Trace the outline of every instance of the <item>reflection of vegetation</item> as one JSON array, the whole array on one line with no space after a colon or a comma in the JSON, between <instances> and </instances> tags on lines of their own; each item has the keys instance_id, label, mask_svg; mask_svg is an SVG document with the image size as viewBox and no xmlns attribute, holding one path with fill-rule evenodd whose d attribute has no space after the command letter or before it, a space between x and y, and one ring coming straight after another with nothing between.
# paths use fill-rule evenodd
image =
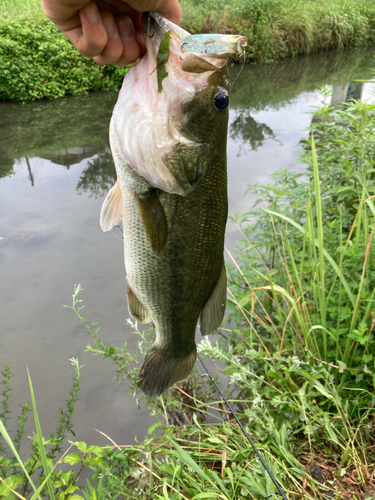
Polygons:
<instances>
[{"instance_id":1,"label":"reflection of vegetation","mask_svg":"<svg viewBox=\"0 0 375 500\"><path fill-rule=\"evenodd\" d=\"M112 187L116 180L116 173L110 148L107 148L102 151L93 159L88 162L88 167L84 169L77 185L77 190L79 194L89 191L95 198L103 197L110 188Z\"/></svg>"},{"instance_id":2,"label":"reflection of vegetation","mask_svg":"<svg viewBox=\"0 0 375 500\"><path fill-rule=\"evenodd\" d=\"M267 108L278 109L293 101L302 92L314 92L320 85L341 85L356 79L369 79L373 77L371 69L373 65L373 57L375 50L373 47L366 50L353 50L349 52L337 52L285 60L274 64L245 66L238 76L233 88L230 107L243 112L263 110ZM236 65L231 70L231 76L233 82L241 68Z\"/></svg>"},{"instance_id":3,"label":"reflection of vegetation","mask_svg":"<svg viewBox=\"0 0 375 500\"><path fill-rule=\"evenodd\" d=\"M230 125L229 130L229 135L233 140L237 140L241 143L239 155L245 145L250 145L252 150L257 150L267 138L275 139L275 136L271 128L265 124L256 122L253 117L247 114L240 113Z\"/></svg>"},{"instance_id":4,"label":"reflection of vegetation","mask_svg":"<svg viewBox=\"0 0 375 500\"><path fill-rule=\"evenodd\" d=\"M8 159L2 158L1 157L0 170L0 179L4 177L12 175L14 173L13 166L13 162L11 159L7 158Z\"/></svg>"},{"instance_id":5,"label":"reflection of vegetation","mask_svg":"<svg viewBox=\"0 0 375 500\"><path fill-rule=\"evenodd\" d=\"M0 128L1 135L0 148L0 175L7 175L12 172L14 161L26 157L42 157L68 166L80 160L79 155L69 158L69 152L74 148L83 148L82 157L87 157L89 152L90 156L108 147L108 133L110 117L117 98L117 92L107 92L96 93L51 101L41 101L23 105L3 102L0 106L1 121Z\"/></svg>"}]
</instances>

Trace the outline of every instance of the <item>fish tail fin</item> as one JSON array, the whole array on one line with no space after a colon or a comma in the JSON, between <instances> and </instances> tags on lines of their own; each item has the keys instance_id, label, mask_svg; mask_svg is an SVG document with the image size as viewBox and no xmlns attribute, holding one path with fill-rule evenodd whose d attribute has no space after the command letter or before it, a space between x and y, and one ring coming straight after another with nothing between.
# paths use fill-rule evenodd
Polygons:
<instances>
[{"instance_id":1,"label":"fish tail fin","mask_svg":"<svg viewBox=\"0 0 375 500\"><path fill-rule=\"evenodd\" d=\"M188 355L182 356L177 356L164 351L158 346L153 344L147 354L143 365L139 373L137 381L137 385L147 396L152 397L158 396L164 391L175 383L187 377L193 368L196 360L196 345Z\"/></svg>"}]
</instances>

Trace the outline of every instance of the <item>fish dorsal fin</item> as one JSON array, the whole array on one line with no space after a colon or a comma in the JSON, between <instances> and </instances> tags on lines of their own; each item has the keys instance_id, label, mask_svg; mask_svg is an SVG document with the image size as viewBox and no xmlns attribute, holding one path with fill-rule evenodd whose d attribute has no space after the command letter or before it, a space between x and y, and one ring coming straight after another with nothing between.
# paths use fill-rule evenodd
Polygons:
<instances>
[{"instance_id":1,"label":"fish dorsal fin","mask_svg":"<svg viewBox=\"0 0 375 500\"><path fill-rule=\"evenodd\" d=\"M164 247L166 243L168 235L168 226L164 210L157 195L156 190L152 190L146 195L141 197L137 196L137 200L140 213L147 237L151 245L153 251L160 252Z\"/></svg>"},{"instance_id":2,"label":"fish dorsal fin","mask_svg":"<svg viewBox=\"0 0 375 500\"><path fill-rule=\"evenodd\" d=\"M225 266L224 262L223 262L219 278L211 295L203 307L200 313L200 328L202 336L209 335L219 328L222 322L225 312L227 292L227 280Z\"/></svg>"},{"instance_id":3,"label":"fish dorsal fin","mask_svg":"<svg viewBox=\"0 0 375 500\"><path fill-rule=\"evenodd\" d=\"M227 58L220 57L206 56L191 52L189 52L182 55L181 58L182 60L181 67L183 71L191 73L203 73L207 71L217 71L221 69L226 63Z\"/></svg>"},{"instance_id":4,"label":"fish dorsal fin","mask_svg":"<svg viewBox=\"0 0 375 500\"><path fill-rule=\"evenodd\" d=\"M100 223L101 229L105 232L109 231L122 220L123 215L122 198L122 194L117 180L116 182L110 190L107 195L103 203L100 216Z\"/></svg>"}]
</instances>

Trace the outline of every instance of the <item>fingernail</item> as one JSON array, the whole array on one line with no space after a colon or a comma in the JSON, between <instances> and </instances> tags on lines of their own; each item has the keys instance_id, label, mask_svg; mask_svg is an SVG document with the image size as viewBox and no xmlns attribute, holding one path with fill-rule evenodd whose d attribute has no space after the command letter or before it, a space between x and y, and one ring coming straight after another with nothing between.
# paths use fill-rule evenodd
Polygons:
<instances>
[{"instance_id":1,"label":"fingernail","mask_svg":"<svg viewBox=\"0 0 375 500\"><path fill-rule=\"evenodd\" d=\"M99 22L99 16L96 5L93 3L89 3L85 10L85 14L87 18L88 21L92 24L98 24Z\"/></svg>"},{"instance_id":2,"label":"fingernail","mask_svg":"<svg viewBox=\"0 0 375 500\"><path fill-rule=\"evenodd\" d=\"M114 20L112 16L106 17L108 18L103 19L103 23L108 37L113 37L116 33L116 26Z\"/></svg>"},{"instance_id":3,"label":"fingernail","mask_svg":"<svg viewBox=\"0 0 375 500\"><path fill-rule=\"evenodd\" d=\"M119 33L123 38L130 37L134 37L134 28L133 24L131 20L128 16L124 16L123 18L118 21L118 29Z\"/></svg>"}]
</instances>

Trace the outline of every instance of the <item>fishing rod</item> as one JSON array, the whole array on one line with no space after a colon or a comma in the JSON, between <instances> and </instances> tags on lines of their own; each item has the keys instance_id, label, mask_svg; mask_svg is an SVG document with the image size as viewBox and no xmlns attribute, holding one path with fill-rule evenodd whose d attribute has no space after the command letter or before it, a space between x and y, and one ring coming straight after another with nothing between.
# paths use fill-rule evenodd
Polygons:
<instances>
[{"instance_id":1,"label":"fishing rod","mask_svg":"<svg viewBox=\"0 0 375 500\"><path fill-rule=\"evenodd\" d=\"M252 440L241 423L235 412L224 395L213 377L208 369L205 365L201 357L197 351L197 355L206 373L201 376L207 375L213 383L215 387L226 404L229 410L232 414L240 427L243 433L249 442L261 463L273 482L283 500L287 500L287 498L283 492L277 481L273 475L271 471L265 462L257 448ZM279 496L274 494L269 494L266 498L270 498L273 496Z\"/></svg>"}]
</instances>

